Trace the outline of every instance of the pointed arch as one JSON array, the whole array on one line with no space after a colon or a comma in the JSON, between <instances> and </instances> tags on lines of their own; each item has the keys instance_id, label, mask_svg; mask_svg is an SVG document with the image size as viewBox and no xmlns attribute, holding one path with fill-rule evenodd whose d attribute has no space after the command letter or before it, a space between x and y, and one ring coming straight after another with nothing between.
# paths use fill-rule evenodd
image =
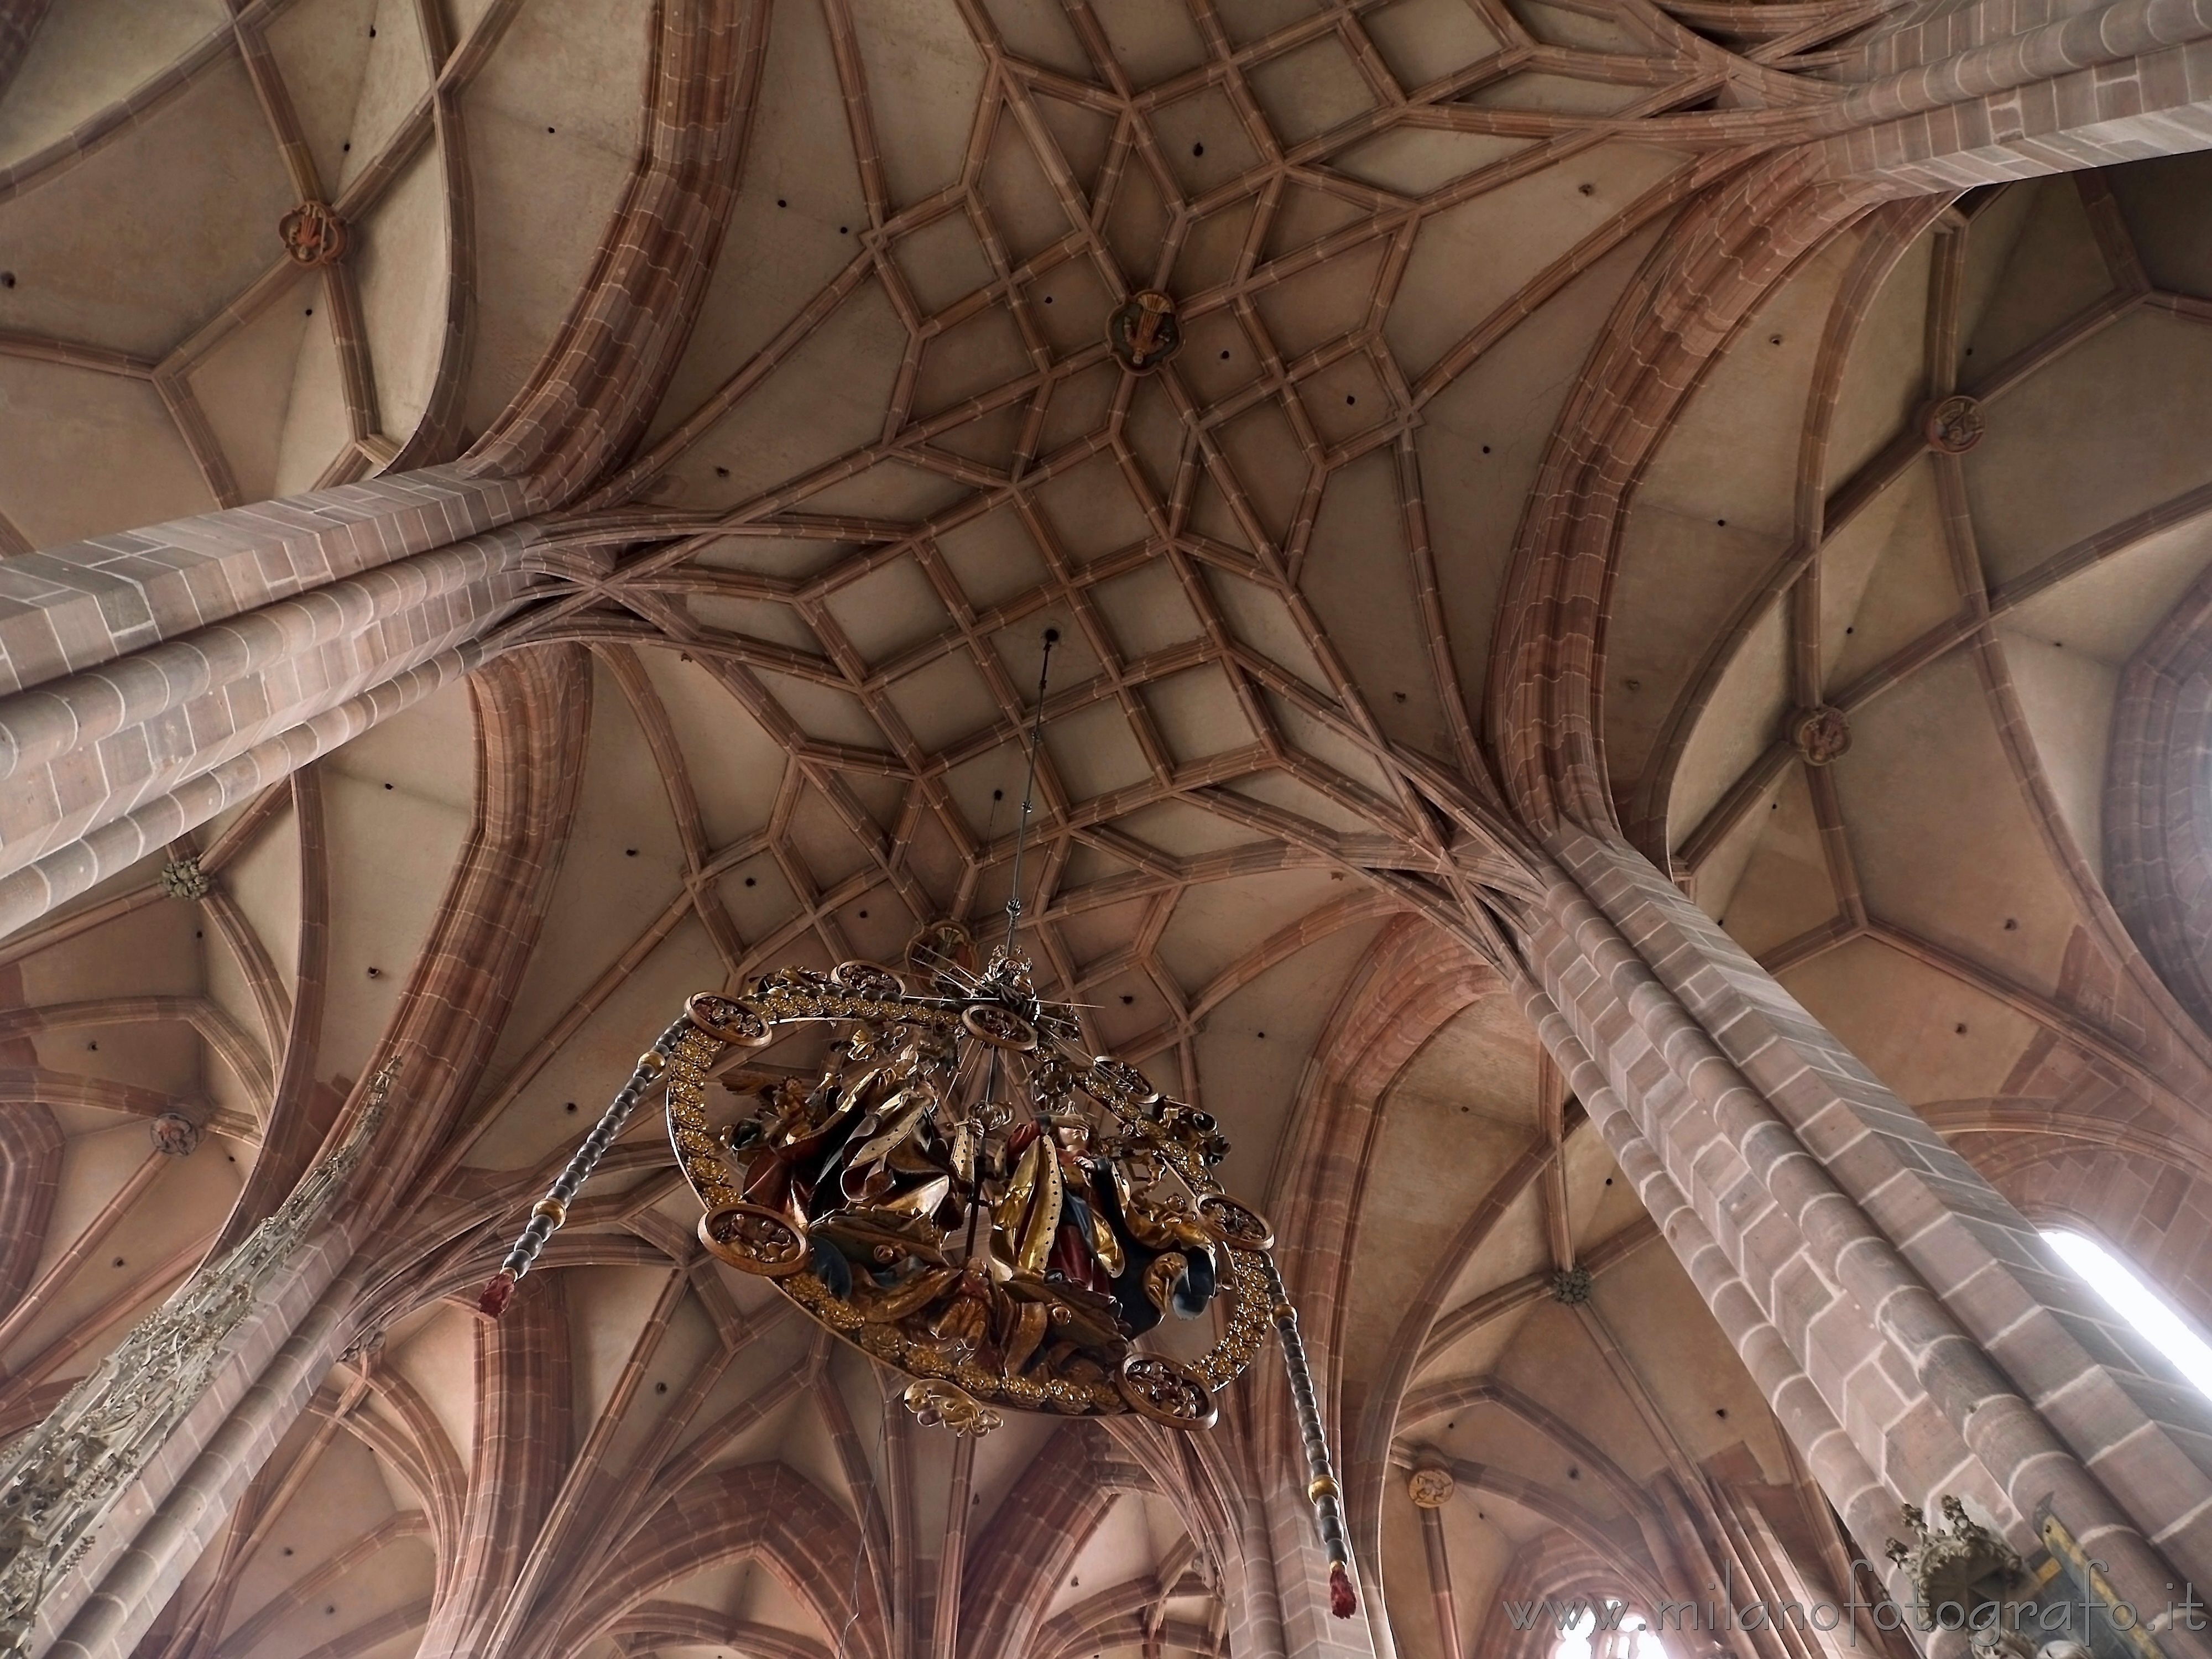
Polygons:
<instances>
[{"instance_id":1,"label":"pointed arch","mask_svg":"<svg viewBox=\"0 0 2212 1659\"><path fill-rule=\"evenodd\" d=\"M27 1102L0 1109L0 1215L7 1218L6 1228L0 1231L0 1316L14 1307L33 1281L61 1176L64 1138L52 1113L42 1103Z\"/></svg>"},{"instance_id":2,"label":"pointed arch","mask_svg":"<svg viewBox=\"0 0 2212 1659\"><path fill-rule=\"evenodd\" d=\"M732 1560L751 1559L773 1574L832 1633L843 1632L844 1651L858 1659L887 1659L882 1641L889 1621L866 1576L853 1570L861 1542L858 1528L839 1504L806 1478L780 1462L736 1465L701 1474L682 1486L606 1569L601 1581L559 1632L545 1632L548 1650L580 1651L691 1574Z\"/></svg>"}]
</instances>

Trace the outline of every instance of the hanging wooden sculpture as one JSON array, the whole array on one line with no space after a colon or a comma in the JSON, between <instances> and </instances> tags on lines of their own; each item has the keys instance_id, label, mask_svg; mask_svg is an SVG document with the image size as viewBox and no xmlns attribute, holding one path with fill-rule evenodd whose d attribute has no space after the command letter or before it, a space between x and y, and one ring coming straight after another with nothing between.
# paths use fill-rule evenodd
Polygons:
<instances>
[{"instance_id":1,"label":"hanging wooden sculpture","mask_svg":"<svg viewBox=\"0 0 2212 1659\"><path fill-rule=\"evenodd\" d=\"M1179 1430L1205 1430L1216 1421L1215 1395L1243 1371L1274 1328L1281 1335L1338 1616L1355 1609L1344 1519L1296 1321L1272 1258L1269 1224L1222 1188L1213 1172L1229 1149L1210 1115L1164 1096L1132 1064L1083 1053L1075 1010L1040 997L1016 941L1017 899L1004 944L980 969L966 930L942 922L916 937L901 969L854 960L827 972L792 966L750 981L737 996L701 992L646 1054L530 1221L480 1302L495 1318L639 1103L665 1082L668 1130L677 1161L702 1206L697 1236L720 1261L768 1279L813 1320L908 1380L904 1401L925 1423L981 1436L1012 1411L1098 1417L1134 1413ZM747 1069L744 1058L806 1025L828 1025L831 1041L817 1075ZM1200 1358L1176 1359L1154 1334L1171 1320L1211 1320L1214 1340ZM720 1124L708 1112L709 1085L725 1070L743 1080L747 1108Z\"/></svg>"}]
</instances>

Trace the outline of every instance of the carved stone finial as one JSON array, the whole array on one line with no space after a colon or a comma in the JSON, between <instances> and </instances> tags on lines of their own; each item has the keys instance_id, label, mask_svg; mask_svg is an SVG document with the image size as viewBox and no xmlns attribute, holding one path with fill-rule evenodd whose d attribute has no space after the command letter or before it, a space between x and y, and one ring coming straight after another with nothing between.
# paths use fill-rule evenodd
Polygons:
<instances>
[{"instance_id":1,"label":"carved stone finial","mask_svg":"<svg viewBox=\"0 0 2212 1659\"><path fill-rule=\"evenodd\" d=\"M1931 1528L1924 1511L1910 1504L1901 1506L1902 1516L1914 1533L1911 1545L1888 1539L1884 1553L1911 1578L1924 1629L1939 1618L1959 1626L1973 1626L1978 1611L1990 1603L2003 1603L2020 1583L2024 1570L2020 1556L2004 1539L1974 1520L1957 1496L1946 1494L1939 1502L1948 1529Z\"/></svg>"},{"instance_id":2,"label":"carved stone finial","mask_svg":"<svg viewBox=\"0 0 2212 1659\"><path fill-rule=\"evenodd\" d=\"M1441 1510L1450 1499L1455 1492L1455 1480L1449 1471L1441 1468L1425 1467L1413 1470L1407 1480L1408 1494L1415 1506L1425 1510Z\"/></svg>"},{"instance_id":3,"label":"carved stone finial","mask_svg":"<svg viewBox=\"0 0 2212 1659\"><path fill-rule=\"evenodd\" d=\"M1552 1276L1549 1289L1554 1300L1565 1305L1573 1305L1587 1302L1590 1297L1594 1280L1587 1267L1578 1267L1556 1271Z\"/></svg>"},{"instance_id":4,"label":"carved stone finial","mask_svg":"<svg viewBox=\"0 0 2212 1659\"><path fill-rule=\"evenodd\" d=\"M205 899L214 890L213 878L203 872L196 857L169 860L163 866L159 879L164 893L173 898L196 902Z\"/></svg>"},{"instance_id":5,"label":"carved stone finial","mask_svg":"<svg viewBox=\"0 0 2212 1659\"><path fill-rule=\"evenodd\" d=\"M1961 455L1975 447L1984 435L1985 423L1978 400L1963 394L1956 394L1931 402L1922 412L1922 432L1928 447L1939 453Z\"/></svg>"},{"instance_id":6,"label":"carved stone finial","mask_svg":"<svg viewBox=\"0 0 2212 1659\"><path fill-rule=\"evenodd\" d=\"M335 264L347 252L350 236L346 223L325 204L311 200L301 203L279 220L279 236L288 255L295 263L306 268Z\"/></svg>"},{"instance_id":7,"label":"carved stone finial","mask_svg":"<svg viewBox=\"0 0 2212 1659\"><path fill-rule=\"evenodd\" d=\"M173 1158L186 1158L197 1150L202 1137L202 1128L182 1113L172 1110L161 1112L149 1121L149 1134L155 1151Z\"/></svg>"},{"instance_id":8,"label":"carved stone finial","mask_svg":"<svg viewBox=\"0 0 2212 1659\"><path fill-rule=\"evenodd\" d=\"M1849 750L1851 740L1850 730L1844 714L1831 707L1822 706L1801 711L1791 722L1790 740L1808 765L1819 767L1831 764Z\"/></svg>"},{"instance_id":9,"label":"carved stone finial","mask_svg":"<svg viewBox=\"0 0 2212 1659\"><path fill-rule=\"evenodd\" d=\"M1183 343L1175 301L1169 295L1148 289L1134 295L1109 318L1108 343L1115 357L1125 369L1136 374L1150 374L1175 356Z\"/></svg>"}]
</instances>

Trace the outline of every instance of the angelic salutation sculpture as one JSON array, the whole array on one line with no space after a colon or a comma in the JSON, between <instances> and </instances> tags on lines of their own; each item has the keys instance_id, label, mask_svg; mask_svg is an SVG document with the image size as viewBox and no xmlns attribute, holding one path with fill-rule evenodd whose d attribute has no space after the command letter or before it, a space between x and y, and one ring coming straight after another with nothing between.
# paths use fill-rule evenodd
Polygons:
<instances>
[{"instance_id":1,"label":"angelic salutation sculpture","mask_svg":"<svg viewBox=\"0 0 2212 1659\"><path fill-rule=\"evenodd\" d=\"M1166 1097L1133 1065L1083 1052L1076 1011L1039 996L1017 940L1019 901L1010 902L1007 938L979 970L967 930L947 921L918 933L901 969L850 960L829 971L791 966L748 981L735 996L702 991L656 1040L524 1229L479 1304L495 1318L636 1105L663 1084L675 1157L702 1206L697 1236L721 1262L770 1280L812 1319L909 1381L903 1397L922 1422L969 1435L989 1432L1006 1409L1099 1418L1133 1413L1178 1430L1204 1430L1216 1420L1215 1395L1244 1370L1273 1328L1281 1339L1339 1617L1354 1611L1348 1540L1311 1380L1264 1218L1224 1191L1214 1173L1229 1147L1209 1114ZM827 1024L831 1038L818 1067L804 1070L745 1063L799 1028ZM1164 1322L1200 1321L1212 1340L1201 1356L1184 1360L1153 1339ZM727 1122L709 1115L709 1091L725 1075L744 1105Z\"/></svg>"}]
</instances>

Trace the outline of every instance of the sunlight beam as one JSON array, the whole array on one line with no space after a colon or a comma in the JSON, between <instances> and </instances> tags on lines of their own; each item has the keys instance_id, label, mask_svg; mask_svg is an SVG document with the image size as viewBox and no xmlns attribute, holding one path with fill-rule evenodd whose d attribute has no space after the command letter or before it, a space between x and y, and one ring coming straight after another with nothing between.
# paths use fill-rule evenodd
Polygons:
<instances>
[{"instance_id":1,"label":"sunlight beam","mask_svg":"<svg viewBox=\"0 0 2212 1659\"><path fill-rule=\"evenodd\" d=\"M2042 1234L2048 1243L2130 1325L2166 1357L2194 1387L2212 1398L2212 1346L2112 1250L2083 1235L2061 1229L2045 1229Z\"/></svg>"}]
</instances>

